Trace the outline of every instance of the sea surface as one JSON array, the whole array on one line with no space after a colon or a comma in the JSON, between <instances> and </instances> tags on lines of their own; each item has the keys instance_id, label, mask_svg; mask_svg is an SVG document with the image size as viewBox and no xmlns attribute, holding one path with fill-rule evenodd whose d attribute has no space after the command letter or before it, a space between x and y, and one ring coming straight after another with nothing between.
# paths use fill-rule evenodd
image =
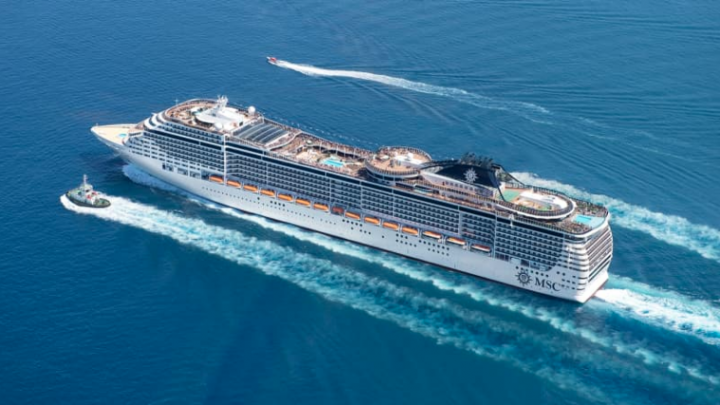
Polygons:
<instances>
[{"instance_id":1,"label":"sea surface","mask_svg":"<svg viewBox=\"0 0 720 405\"><path fill-rule=\"evenodd\" d=\"M720 16L720 2L707 0L565 1L315 1L29 1L4 2L0 19L0 170L3 174L0 211L0 403L15 404L720 404ZM173 188L124 163L89 133L95 123L137 122L184 99L221 96L327 138L369 148L387 144L413 145L438 158L457 157L467 151L494 158L520 179L606 205L611 212L616 251L606 288L585 305L576 305L457 274L218 206ZM79 183L83 173L114 201L111 210L87 212L62 203L59 196ZM278 67L265 63L268 54L284 60Z\"/></svg>"}]
</instances>

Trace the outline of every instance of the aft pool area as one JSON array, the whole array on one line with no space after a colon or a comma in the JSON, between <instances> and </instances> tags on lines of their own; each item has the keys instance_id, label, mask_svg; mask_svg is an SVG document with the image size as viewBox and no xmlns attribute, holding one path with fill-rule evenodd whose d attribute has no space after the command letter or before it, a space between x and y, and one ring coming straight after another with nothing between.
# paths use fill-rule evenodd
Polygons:
<instances>
[{"instance_id":1,"label":"aft pool area","mask_svg":"<svg viewBox=\"0 0 720 405\"><path fill-rule=\"evenodd\" d=\"M331 157L323 160L321 163L331 166L339 168L343 167L345 164L341 161L337 160L337 158Z\"/></svg>"},{"instance_id":2,"label":"aft pool area","mask_svg":"<svg viewBox=\"0 0 720 405\"><path fill-rule=\"evenodd\" d=\"M583 215L576 215L576 216L573 221L580 224L586 225L592 228L595 228L599 226L603 223L604 219L605 218L599 217L595 217Z\"/></svg>"},{"instance_id":3,"label":"aft pool area","mask_svg":"<svg viewBox=\"0 0 720 405\"><path fill-rule=\"evenodd\" d=\"M516 189L507 189L501 192L505 200L511 202L521 194L522 190Z\"/></svg>"}]
</instances>

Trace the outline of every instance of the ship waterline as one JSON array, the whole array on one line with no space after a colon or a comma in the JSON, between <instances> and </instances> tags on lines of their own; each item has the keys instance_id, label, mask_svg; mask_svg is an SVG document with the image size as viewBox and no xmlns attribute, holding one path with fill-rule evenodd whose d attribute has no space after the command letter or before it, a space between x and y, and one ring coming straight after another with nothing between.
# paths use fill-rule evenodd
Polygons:
<instances>
[{"instance_id":1,"label":"ship waterline","mask_svg":"<svg viewBox=\"0 0 720 405\"><path fill-rule=\"evenodd\" d=\"M612 237L607 209L549 190L524 185L491 160L468 154L457 160L435 161L426 152L410 147L384 147L374 152L326 140L265 118L252 107L246 109L229 106L225 98L214 100L191 100L156 114L138 124L93 126L92 132L125 160L136 165L150 174L179 188L227 206L475 276L543 294L584 303L607 281L612 254Z\"/></svg>"}]
</instances>

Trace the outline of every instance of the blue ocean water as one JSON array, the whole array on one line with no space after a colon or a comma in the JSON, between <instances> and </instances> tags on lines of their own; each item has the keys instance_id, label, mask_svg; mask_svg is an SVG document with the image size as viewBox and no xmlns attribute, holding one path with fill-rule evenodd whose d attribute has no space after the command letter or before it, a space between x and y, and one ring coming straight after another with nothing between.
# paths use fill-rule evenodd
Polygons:
<instances>
[{"instance_id":1,"label":"blue ocean water","mask_svg":"<svg viewBox=\"0 0 720 405\"><path fill-rule=\"evenodd\" d=\"M234 1L196 2L144 1L47 2L30 0L6 5L0 18L0 109L3 119L0 272L0 392L6 404L187 403L319 404L388 403L717 404L720 400L720 142L720 5L711 1L432 1L336 2ZM615 255L608 286L583 307L473 279L221 207L166 186L119 160L88 132L95 123L136 122L182 99L220 95L329 138L371 148L388 143L418 146L440 159L470 151L493 157L521 179L607 205L613 216ZM114 209L88 216L65 208L58 196L78 183L83 173L114 200ZM268 54L288 62L274 68L264 61Z\"/></svg>"}]
</instances>

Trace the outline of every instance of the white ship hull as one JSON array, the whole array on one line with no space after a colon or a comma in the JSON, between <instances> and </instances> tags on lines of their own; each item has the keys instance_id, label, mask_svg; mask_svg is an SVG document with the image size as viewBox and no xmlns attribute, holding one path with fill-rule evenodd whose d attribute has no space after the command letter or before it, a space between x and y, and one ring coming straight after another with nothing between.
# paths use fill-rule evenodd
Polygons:
<instances>
[{"instance_id":1,"label":"white ship hull","mask_svg":"<svg viewBox=\"0 0 720 405\"><path fill-rule=\"evenodd\" d=\"M542 272L523 267L519 263L500 260L481 252L474 251L469 248L411 235L336 215L256 193L164 170L160 161L130 153L121 145L98 136L101 141L119 153L127 161L137 166L151 175L184 190L207 199L230 207L371 247L390 252L445 268L542 294L583 303L607 282L609 262L591 281L583 290L577 290L565 275L567 269L557 266Z\"/></svg>"}]
</instances>

